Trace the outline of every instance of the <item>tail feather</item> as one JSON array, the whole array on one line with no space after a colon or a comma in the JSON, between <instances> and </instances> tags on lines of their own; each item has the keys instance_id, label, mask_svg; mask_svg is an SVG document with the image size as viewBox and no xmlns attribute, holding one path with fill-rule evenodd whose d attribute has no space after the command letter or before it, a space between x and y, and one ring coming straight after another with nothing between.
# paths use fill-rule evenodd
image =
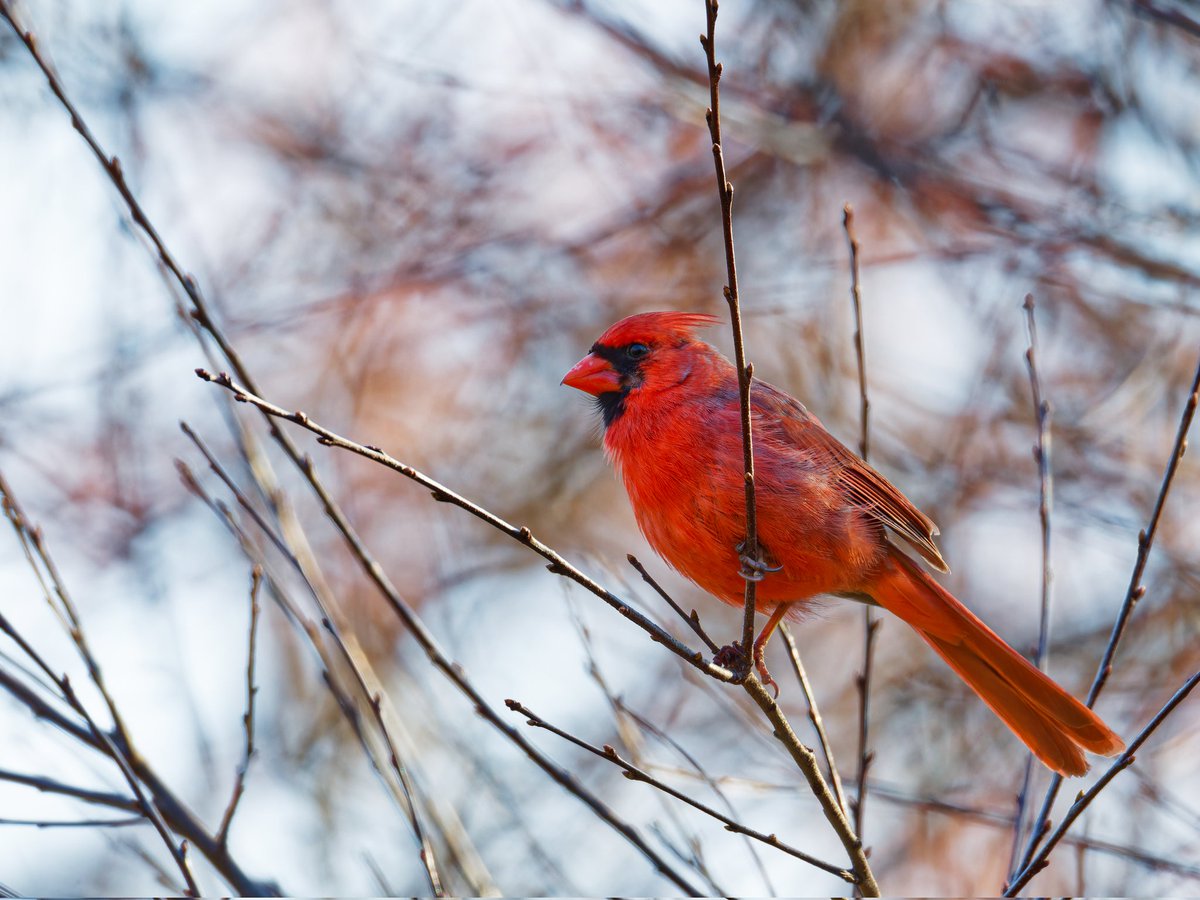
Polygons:
<instances>
[{"instance_id":1,"label":"tail feather","mask_svg":"<svg viewBox=\"0 0 1200 900\"><path fill-rule=\"evenodd\" d=\"M1108 757L1123 750L1124 742L1095 714L1009 646L985 624L899 550L891 550L888 562L870 591L876 602L911 625L965 682L1048 767L1065 775L1083 775L1089 767L1080 748Z\"/></svg>"}]
</instances>

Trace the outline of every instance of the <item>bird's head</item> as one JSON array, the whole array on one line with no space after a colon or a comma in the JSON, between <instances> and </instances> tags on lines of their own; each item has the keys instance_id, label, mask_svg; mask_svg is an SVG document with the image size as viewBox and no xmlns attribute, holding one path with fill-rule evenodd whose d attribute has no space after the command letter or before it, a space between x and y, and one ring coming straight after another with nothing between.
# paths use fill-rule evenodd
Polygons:
<instances>
[{"instance_id":1,"label":"bird's head","mask_svg":"<svg viewBox=\"0 0 1200 900\"><path fill-rule=\"evenodd\" d=\"M706 314L666 311L636 314L614 324L593 344L589 353L567 372L561 382L595 397L607 427L623 413L630 396L658 393L682 383L691 372L697 349L710 350L695 338L695 330L718 322L717 317Z\"/></svg>"}]
</instances>

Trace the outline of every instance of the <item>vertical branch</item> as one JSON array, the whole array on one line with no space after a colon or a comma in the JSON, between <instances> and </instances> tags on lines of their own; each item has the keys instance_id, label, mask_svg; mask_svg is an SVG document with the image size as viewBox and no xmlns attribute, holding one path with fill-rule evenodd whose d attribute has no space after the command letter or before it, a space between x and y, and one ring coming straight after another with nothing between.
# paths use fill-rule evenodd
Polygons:
<instances>
[{"instance_id":1,"label":"vertical branch","mask_svg":"<svg viewBox=\"0 0 1200 900\"><path fill-rule=\"evenodd\" d=\"M1035 317L1035 302L1032 294L1026 294L1023 306L1026 315L1029 344L1025 354L1038 431L1037 442L1033 450L1039 473L1039 509L1042 561L1039 632L1035 663L1044 672L1048 650L1051 602L1051 516L1052 506L1051 435L1051 405L1044 397L1037 365L1037 337ZM1027 756L1021 789L1018 795L1012 848L1009 867L1010 875L1015 874L1020 850L1035 758L1030 752Z\"/></svg>"},{"instance_id":2,"label":"vertical branch","mask_svg":"<svg viewBox=\"0 0 1200 900\"><path fill-rule=\"evenodd\" d=\"M1110 637L1100 662L1086 701L1088 708L1093 707L1111 674L1113 658L1135 606L1145 594L1145 587L1141 582L1169 491L1187 447L1187 438L1200 398L1200 359L1198 359L1196 372L1181 417L1172 449L1147 527L1139 532L1137 556L1124 599L1116 617ZM1056 774L1052 779L1038 813L1019 867L1027 870L1038 849L1038 845L1049 829L1049 814L1063 782L1062 776Z\"/></svg>"},{"instance_id":3,"label":"vertical branch","mask_svg":"<svg viewBox=\"0 0 1200 900\"><path fill-rule=\"evenodd\" d=\"M707 32L699 38L706 53L710 90L710 107L705 114L710 133L722 218L722 227L727 269L727 283L723 290L730 312L736 366L738 374L743 444L743 473L745 488L746 532L741 551L744 558L754 560L759 559L755 494L755 477L750 398L753 368L746 360L743 336L732 225L733 186L727 179L721 134L719 84L724 69L715 56L715 28L718 11L718 0L705 0ZM744 670L748 673L753 669L753 656L756 578L746 577L742 644Z\"/></svg>"},{"instance_id":4,"label":"vertical branch","mask_svg":"<svg viewBox=\"0 0 1200 900\"><path fill-rule=\"evenodd\" d=\"M258 596L263 577L262 566L254 565L251 575L249 633L246 672L246 710L243 716L245 740L243 757L236 774L234 788L217 833L217 841L222 846L227 845L232 820L245 789L245 781L251 761L255 752L254 735L256 685L255 678L257 633L260 611Z\"/></svg>"},{"instance_id":5,"label":"vertical branch","mask_svg":"<svg viewBox=\"0 0 1200 900\"><path fill-rule=\"evenodd\" d=\"M870 683L872 675L875 638L880 624L871 605L864 608L863 669L855 681L859 696L858 763L856 779L857 785L857 796L852 806L855 832L862 839L866 796L868 788L869 769L875 755L869 749L869 713ZM853 207L847 202L843 209L843 226L848 241L851 282L851 297L855 321L854 342L857 366L860 401L860 456L866 462L869 455L869 399L867 390L865 350L859 270L859 245L854 227Z\"/></svg>"},{"instance_id":6,"label":"vertical branch","mask_svg":"<svg viewBox=\"0 0 1200 900\"><path fill-rule=\"evenodd\" d=\"M843 208L843 226L848 241L851 282L851 297L855 323L854 343L856 356L860 403L860 429L859 452L862 459L867 462L869 455L869 415L870 405L867 388L861 290L859 275L859 245L854 225L854 214L852 204L846 203Z\"/></svg>"}]
</instances>

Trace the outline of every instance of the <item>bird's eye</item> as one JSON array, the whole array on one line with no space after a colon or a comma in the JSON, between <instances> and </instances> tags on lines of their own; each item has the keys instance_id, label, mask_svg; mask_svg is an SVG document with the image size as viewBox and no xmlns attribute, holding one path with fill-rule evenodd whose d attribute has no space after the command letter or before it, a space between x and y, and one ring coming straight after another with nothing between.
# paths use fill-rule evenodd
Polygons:
<instances>
[{"instance_id":1,"label":"bird's eye","mask_svg":"<svg viewBox=\"0 0 1200 900\"><path fill-rule=\"evenodd\" d=\"M646 344L640 343L633 343L628 346L625 351L627 357L633 360L639 360L644 358L649 354L650 349Z\"/></svg>"}]
</instances>

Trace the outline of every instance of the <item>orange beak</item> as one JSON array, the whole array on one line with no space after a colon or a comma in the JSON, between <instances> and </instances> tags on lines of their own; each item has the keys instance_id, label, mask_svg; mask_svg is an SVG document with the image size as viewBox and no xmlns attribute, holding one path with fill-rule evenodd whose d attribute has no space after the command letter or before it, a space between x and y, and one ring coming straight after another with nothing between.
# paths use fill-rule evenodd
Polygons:
<instances>
[{"instance_id":1,"label":"orange beak","mask_svg":"<svg viewBox=\"0 0 1200 900\"><path fill-rule=\"evenodd\" d=\"M567 372L561 383L595 396L620 390L620 375L606 360L595 354L588 354Z\"/></svg>"}]
</instances>

